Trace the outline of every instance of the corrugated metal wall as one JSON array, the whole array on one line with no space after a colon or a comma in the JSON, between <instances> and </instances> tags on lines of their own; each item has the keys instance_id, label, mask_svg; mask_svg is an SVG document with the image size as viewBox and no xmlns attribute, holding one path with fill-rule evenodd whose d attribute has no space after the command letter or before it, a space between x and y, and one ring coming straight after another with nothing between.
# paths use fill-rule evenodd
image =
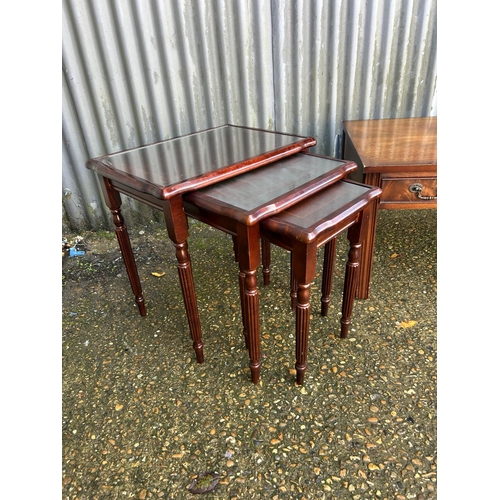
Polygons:
<instances>
[{"instance_id":1,"label":"corrugated metal wall","mask_svg":"<svg viewBox=\"0 0 500 500\"><path fill-rule=\"evenodd\" d=\"M63 100L63 231L112 227L94 175L83 166L89 158L227 123L256 127L315 137L319 141L313 152L340 157L342 120L436 115L436 0L63 0L62 18ZM127 222L131 226L130 213L134 213L134 220L146 220L156 217L151 209L127 198Z\"/></svg>"}]
</instances>

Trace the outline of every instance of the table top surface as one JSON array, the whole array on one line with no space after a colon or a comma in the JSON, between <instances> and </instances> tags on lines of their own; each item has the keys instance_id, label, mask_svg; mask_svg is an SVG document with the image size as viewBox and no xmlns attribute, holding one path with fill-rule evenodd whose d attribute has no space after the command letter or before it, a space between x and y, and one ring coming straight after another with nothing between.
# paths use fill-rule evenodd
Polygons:
<instances>
[{"instance_id":1,"label":"table top surface","mask_svg":"<svg viewBox=\"0 0 500 500\"><path fill-rule=\"evenodd\" d=\"M206 186L256 168L315 145L316 139L259 129L229 125L226 125L132 149L95 158L86 162L86 167L109 179L122 183L129 187L165 200L179 194Z\"/></svg>"},{"instance_id":2,"label":"table top surface","mask_svg":"<svg viewBox=\"0 0 500 500\"><path fill-rule=\"evenodd\" d=\"M264 235L267 231L284 233L303 242L308 243L327 230L332 228L368 205L372 199L381 194L382 190L377 187L369 186L349 180L341 180L318 193L287 209L262 221L261 228Z\"/></svg>"},{"instance_id":3,"label":"table top surface","mask_svg":"<svg viewBox=\"0 0 500 500\"><path fill-rule=\"evenodd\" d=\"M363 120L347 120L343 122L345 131L349 136L365 168L373 167L394 166L428 165L437 166L437 117L406 118Z\"/></svg>"},{"instance_id":4,"label":"table top surface","mask_svg":"<svg viewBox=\"0 0 500 500\"><path fill-rule=\"evenodd\" d=\"M228 216L246 225L253 225L265 217L277 213L345 177L357 168L356 162L340 160L308 153L298 153L253 171L232 178L203 189L184 195L184 201L219 215Z\"/></svg>"}]
</instances>

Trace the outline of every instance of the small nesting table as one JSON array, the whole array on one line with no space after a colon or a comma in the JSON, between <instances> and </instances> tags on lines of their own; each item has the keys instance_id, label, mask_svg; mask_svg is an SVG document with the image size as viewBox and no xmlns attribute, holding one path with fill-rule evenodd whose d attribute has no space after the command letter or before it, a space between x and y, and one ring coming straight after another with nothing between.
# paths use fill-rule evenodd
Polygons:
<instances>
[{"instance_id":1,"label":"small nesting table","mask_svg":"<svg viewBox=\"0 0 500 500\"><path fill-rule=\"evenodd\" d=\"M112 214L116 234L131 285L140 314L145 315L146 309L141 285L124 218L121 212L120 192L163 212L169 237L175 245L179 277L193 345L199 364L204 360L201 328L187 240L188 236L188 225L182 198L183 194L221 181L261 167L314 146L317 142L314 138L297 136L258 129L228 125L224 125L152 144L95 158L86 162L86 167L98 174L105 201Z\"/></svg>"},{"instance_id":2,"label":"small nesting table","mask_svg":"<svg viewBox=\"0 0 500 500\"><path fill-rule=\"evenodd\" d=\"M297 384L303 384L306 366L310 317L310 287L315 275L318 248L324 245L331 245L339 233L347 229L350 248L346 268L343 293L341 328L340 337L347 337L357 287L362 244L366 236L367 225L373 203L381 194L381 189L346 180L342 180L300 203L276 215L263 220L260 225L261 237L273 244L290 251L292 258L292 277L297 289L294 305L296 316L296 358ZM329 302L329 297L323 297L326 301L322 303L322 313L326 316L326 310L323 306ZM324 267L323 273L331 273L333 269Z\"/></svg>"},{"instance_id":3,"label":"small nesting table","mask_svg":"<svg viewBox=\"0 0 500 500\"><path fill-rule=\"evenodd\" d=\"M369 185L380 187L382 191L379 202L375 204L369 219L366 240L363 248L360 281L357 297L368 298L373 256L374 250L377 209L420 209L437 207L437 117L420 117L418 118L404 118L344 121L344 158L356 161L359 169L350 177Z\"/></svg>"}]
</instances>

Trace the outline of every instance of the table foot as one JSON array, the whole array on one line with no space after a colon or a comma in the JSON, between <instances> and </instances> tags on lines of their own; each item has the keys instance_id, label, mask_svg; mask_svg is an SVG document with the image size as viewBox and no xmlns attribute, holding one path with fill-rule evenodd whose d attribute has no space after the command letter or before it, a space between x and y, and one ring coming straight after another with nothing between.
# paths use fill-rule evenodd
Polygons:
<instances>
[{"instance_id":1,"label":"table foot","mask_svg":"<svg viewBox=\"0 0 500 500\"><path fill-rule=\"evenodd\" d=\"M254 384L258 384L259 383L260 375L260 368L261 364L259 363L255 366L251 364L250 365L251 375L251 379Z\"/></svg>"},{"instance_id":2,"label":"table foot","mask_svg":"<svg viewBox=\"0 0 500 500\"><path fill-rule=\"evenodd\" d=\"M200 342L193 342L193 348L195 351L197 363L201 364L204 363L203 344Z\"/></svg>"},{"instance_id":3,"label":"table foot","mask_svg":"<svg viewBox=\"0 0 500 500\"><path fill-rule=\"evenodd\" d=\"M135 301L139 309L140 314L141 316L145 316L146 314L146 308L144 300L144 298L140 297L136 297Z\"/></svg>"}]
</instances>

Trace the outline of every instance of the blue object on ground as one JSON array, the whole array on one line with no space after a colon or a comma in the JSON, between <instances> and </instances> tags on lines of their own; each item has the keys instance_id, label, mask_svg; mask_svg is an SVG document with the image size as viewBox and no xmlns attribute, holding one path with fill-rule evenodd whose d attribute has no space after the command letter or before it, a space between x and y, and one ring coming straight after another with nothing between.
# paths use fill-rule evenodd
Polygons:
<instances>
[{"instance_id":1,"label":"blue object on ground","mask_svg":"<svg viewBox=\"0 0 500 500\"><path fill-rule=\"evenodd\" d=\"M69 255L70 257L81 256L85 254L85 251L80 250L76 250L76 248L75 247L71 247L69 250Z\"/></svg>"}]
</instances>

